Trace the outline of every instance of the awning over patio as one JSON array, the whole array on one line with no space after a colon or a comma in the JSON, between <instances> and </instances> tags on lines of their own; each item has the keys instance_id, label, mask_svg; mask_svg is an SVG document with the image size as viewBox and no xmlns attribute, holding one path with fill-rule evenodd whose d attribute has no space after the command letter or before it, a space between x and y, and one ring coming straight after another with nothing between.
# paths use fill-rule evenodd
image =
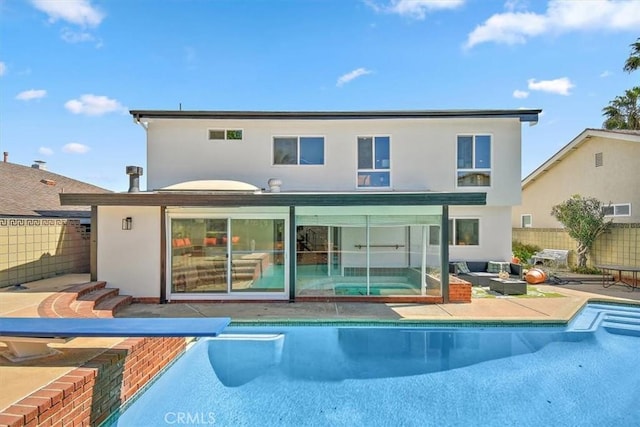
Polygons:
<instances>
[{"instance_id":1,"label":"awning over patio","mask_svg":"<svg viewBox=\"0 0 640 427\"><path fill-rule=\"evenodd\" d=\"M328 192L289 192L277 193L261 192L249 193L245 192L209 191L175 191L169 192L155 191L153 192L123 193L60 193L61 205L92 206L204 206L229 207L252 206L346 206L355 205L370 206L453 205L486 205L486 192L346 192L342 193Z\"/></svg>"}]
</instances>

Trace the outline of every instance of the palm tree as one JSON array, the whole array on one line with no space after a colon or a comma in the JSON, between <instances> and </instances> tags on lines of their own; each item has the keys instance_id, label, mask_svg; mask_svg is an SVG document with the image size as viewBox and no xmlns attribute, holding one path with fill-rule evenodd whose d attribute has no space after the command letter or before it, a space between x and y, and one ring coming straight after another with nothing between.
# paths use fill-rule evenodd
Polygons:
<instances>
[{"instance_id":1,"label":"palm tree","mask_svg":"<svg viewBox=\"0 0 640 427\"><path fill-rule=\"evenodd\" d=\"M612 101L610 101L608 106L603 109L603 114L606 119L603 124L604 129L621 129L640 130L640 87L637 86L631 89L626 90L624 96L618 96Z\"/></svg>"},{"instance_id":2,"label":"palm tree","mask_svg":"<svg viewBox=\"0 0 640 427\"><path fill-rule=\"evenodd\" d=\"M640 38L638 38L636 42L631 44L632 49L631 53L629 57L626 61L623 70L630 73L640 68Z\"/></svg>"}]
</instances>

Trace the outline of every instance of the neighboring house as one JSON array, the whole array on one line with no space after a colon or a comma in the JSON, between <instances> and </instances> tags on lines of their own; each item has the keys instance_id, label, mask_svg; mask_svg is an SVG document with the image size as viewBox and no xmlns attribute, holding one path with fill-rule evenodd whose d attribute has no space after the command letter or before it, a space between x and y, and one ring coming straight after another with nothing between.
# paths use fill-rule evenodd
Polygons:
<instances>
[{"instance_id":1,"label":"neighboring house","mask_svg":"<svg viewBox=\"0 0 640 427\"><path fill-rule=\"evenodd\" d=\"M0 163L0 247L0 288L67 273L89 272L90 262L90 232L91 212L89 206L61 206L59 193L65 192L104 193L109 191L98 187L47 171L44 162L36 161L32 167L8 163L8 153L4 153L4 161Z\"/></svg>"},{"instance_id":2,"label":"neighboring house","mask_svg":"<svg viewBox=\"0 0 640 427\"><path fill-rule=\"evenodd\" d=\"M440 271L448 271L448 260L509 260L511 256L511 207L520 204L521 123L536 123L541 110L489 110L310 112L134 111L130 112L147 133L147 191L136 192L138 168L129 167L133 190L128 193L100 194L61 194L61 203L96 206L97 228L95 249L97 264L91 275L143 301L218 300L311 300L403 297L436 302L448 301L448 274L440 279Z\"/></svg>"},{"instance_id":3,"label":"neighboring house","mask_svg":"<svg viewBox=\"0 0 640 427\"><path fill-rule=\"evenodd\" d=\"M640 131L586 129L524 179L522 183L522 203L518 206L514 206L512 214L512 227L517 228L563 228L562 224L551 215L552 207L568 199L577 193L584 197L593 197L604 203L607 217L612 219L614 223L640 224Z\"/></svg>"}]
</instances>

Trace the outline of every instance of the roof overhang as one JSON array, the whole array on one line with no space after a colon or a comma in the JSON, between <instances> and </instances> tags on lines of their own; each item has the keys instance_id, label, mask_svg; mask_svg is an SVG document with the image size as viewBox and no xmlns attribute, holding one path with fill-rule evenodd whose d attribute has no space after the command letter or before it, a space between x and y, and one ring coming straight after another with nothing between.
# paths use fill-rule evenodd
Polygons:
<instances>
[{"instance_id":1,"label":"roof overhang","mask_svg":"<svg viewBox=\"0 0 640 427\"><path fill-rule=\"evenodd\" d=\"M136 193L108 193L102 194L80 193L60 193L61 205L110 206L134 206L235 207L281 206L400 206L421 205L425 206L446 205L486 205L486 193L482 192L361 192L335 193L324 192L308 193L297 193L293 192L279 193L248 193L158 192L140 192Z\"/></svg>"},{"instance_id":2,"label":"roof overhang","mask_svg":"<svg viewBox=\"0 0 640 427\"><path fill-rule=\"evenodd\" d=\"M426 118L430 119L447 118L517 118L521 122L537 123L538 117L542 110L538 109L517 109L513 110L424 110L370 111L335 111L331 112L323 111L196 111L174 110L129 110L135 122L141 122L152 119L222 119L245 120L277 120L281 119L294 120L343 120L366 119L421 119Z\"/></svg>"}]
</instances>

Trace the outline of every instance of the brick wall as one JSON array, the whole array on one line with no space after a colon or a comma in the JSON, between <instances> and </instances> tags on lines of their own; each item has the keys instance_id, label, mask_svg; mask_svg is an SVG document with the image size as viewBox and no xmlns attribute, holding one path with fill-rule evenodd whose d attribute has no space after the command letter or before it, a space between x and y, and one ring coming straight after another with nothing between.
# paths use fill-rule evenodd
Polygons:
<instances>
[{"instance_id":1,"label":"brick wall","mask_svg":"<svg viewBox=\"0 0 640 427\"><path fill-rule=\"evenodd\" d=\"M162 369L184 351L186 344L185 338L129 338L28 396L12 405L0 413L0 425L13 427L34 426L79 426L98 425L116 411Z\"/></svg>"},{"instance_id":2,"label":"brick wall","mask_svg":"<svg viewBox=\"0 0 640 427\"><path fill-rule=\"evenodd\" d=\"M449 291L449 302L454 303L471 303L472 293L472 287L471 283L465 281L457 278L453 276L450 276Z\"/></svg>"}]
</instances>

